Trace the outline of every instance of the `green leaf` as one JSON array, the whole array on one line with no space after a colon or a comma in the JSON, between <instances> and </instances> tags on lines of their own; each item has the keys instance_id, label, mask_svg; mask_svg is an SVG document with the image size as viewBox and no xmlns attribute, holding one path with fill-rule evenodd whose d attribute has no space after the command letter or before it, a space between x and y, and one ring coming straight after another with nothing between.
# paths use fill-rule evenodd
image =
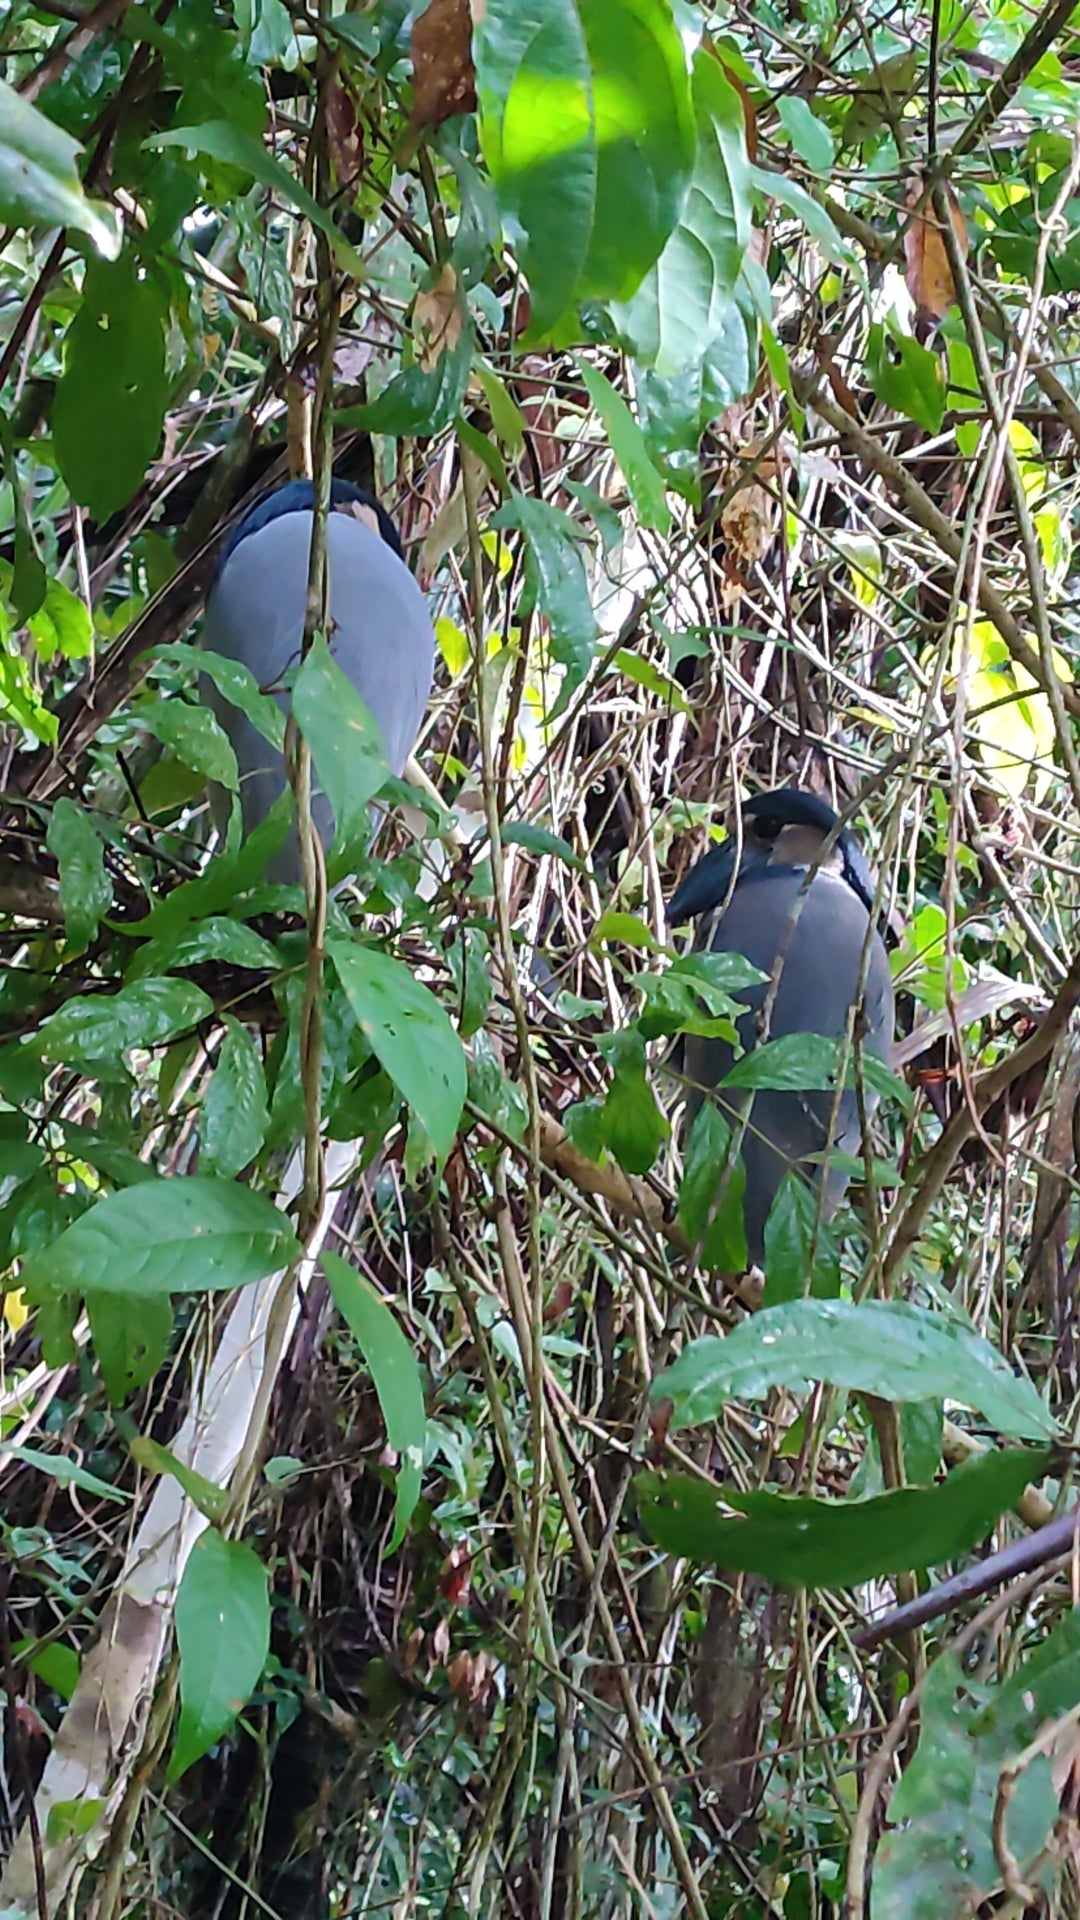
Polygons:
<instances>
[{"instance_id":1,"label":"green leaf","mask_svg":"<svg viewBox=\"0 0 1080 1920\"><path fill-rule=\"evenodd\" d=\"M367 811L371 800L389 775L382 732L369 710L331 654L325 637L318 633L297 674L293 696L293 714L311 750L318 783L332 807L335 823L334 846L337 851L368 843L371 827Z\"/></svg>"},{"instance_id":2,"label":"green leaf","mask_svg":"<svg viewBox=\"0 0 1080 1920\"><path fill-rule=\"evenodd\" d=\"M866 360L867 374L872 390L882 403L921 425L932 435L940 430L944 417L946 398L946 387L939 358L909 335L889 332L879 323L870 327Z\"/></svg>"},{"instance_id":3,"label":"green leaf","mask_svg":"<svg viewBox=\"0 0 1080 1920\"><path fill-rule=\"evenodd\" d=\"M431 369L416 363L396 373L371 401L335 411L335 426L392 436L421 435L428 437L445 429L459 412L472 371L473 332L467 323L452 348L442 353Z\"/></svg>"},{"instance_id":4,"label":"green leaf","mask_svg":"<svg viewBox=\"0 0 1080 1920\"><path fill-rule=\"evenodd\" d=\"M1020 1664L1002 1686L983 1685L966 1673L957 1656L947 1652L932 1664L921 1689L918 1746L889 1802L890 1829L882 1834L875 1857L871 1904L872 1920L940 1920L943 1914L971 1913L1000 1884L1001 1870L994 1851L995 1816L1003 1770L1074 1708L1080 1686L1080 1609L1071 1610L1029 1660ZM1006 1803L1003 1838L1022 1878L1043 1881L1047 1865L1038 1858L1050 1844L1060 1813L1060 1799L1047 1750L1029 1754L1017 1771Z\"/></svg>"},{"instance_id":5,"label":"green leaf","mask_svg":"<svg viewBox=\"0 0 1080 1920\"><path fill-rule=\"evenodd\" d=\"M1019 1497L1027 1483L1045 1472L1048 1456L1017 1449L980 1455L951 1472L940 1486L898 1489L863 1501L832 1501L765 1490L742 1494L684 1475L640 1474L634 1483L642 1518L651 1537L666 1551L733 1571L751 1571L780 1584L799 1587L851 1587L876 1578L938 1566L970 1551ZM745 1518L726 1517L725 1507Z\"/></svg>"},{"instance_id":6,"label":"green leaf","mask_svg":"<svg viewBox=\"0 0 1080 1920\"><path fill-rule=\"evenodd\" d=\"M220 854L202 875L175 888L138 923L137 932L145 937L166 940L201 917L235 909L237 899L259 882L267 862L285 843L292 815L291 791L286 791L275 802L266 817L233 853Z\"/></svg>"},{"instance_id":7,"label":"green leaf","mask_svg":"<svg viewBox=\"0 0 1080 1920\"><path fill-rule=\"evenodd\" d=\"M70 1701L80 1676L80 1660L75 1650L61 1642L53 1642L43 1645L27 1636L13 1642L11 1649L12 1659L17 1663L24 1664L65 1701Z\"/></svg>"},{"instance_id":8,"label":"green leaf","mask_svg":"<svg viewBox=\"0 0 1080 1920\"><path fill-rule=\"evenodd\" d=\"M640 363L665 378L700 369L705 355L733 323L745 334L745 325L733 299L751 234L751 199L743 104L712 53L702 48L695 57L693 69L693 103L697 129L697 152L692 178L676 224L659 259L629 302L613 305L613 318Z\"/></svg>"},{"instance_id":9,"label":"green leaf","mask_svg":"<svg viewBox=\"0 0 1080 1920\"><path fill-rule=\"evenodd\" d=\"M179 643L156 649L157 662L172 661L184 666L194 665L211 681L220 695L248 718L259 733L280 751L284 748L285 715L272 695L262 692L253 671L240 662L229 660L210 651Z\"/></svg>"},{"instance_id":10,"label":"green leaf","mask_svg":"<svg viewBox=\"0 0 1080 1920\"><path fill-rule=\"evenodd\" d=\"M130 1502L132 1495L111 1485L65 1457L21 1445L5 1443L5 1454L46 1474L64 1486L74 1486L83 1491L116 1502Z\"/></svg>"},{"instance_id":11,"label":"green leaf","mask_svg":"<svg viewBox=\"0 0 1080 1920\"><path fill-rule=\"evenodd\" d=\"M725 1338L708 1337L692 1342L653 1386L653 1398L674 1401L673 1425L678 1429L712 1419L729 1400L760 1399L777 1386L794 1387L816 1381L897 1401L949 1398L979 1411L1006 1436L1041 1440L1056 1433L1056 1424L1029 1380L1016 1376L1001 1355L969 1327L904 1302L849 1302L804 1300L759 1312Z\"/></svg>"},{"instance_id":12,"label":"green leaf","mask_svg":"<svg viewBox=\"0 0 1080 1920\"><path fill-rule=\"evenodd\" d=\"M217 1524L224 1518L229 1502L229 1493L187 1465L168 1449L145 1435L136 1435L130 1444L131 1455L145 1471L174 1478L198 1510L212 1524Z\"/></svg>"},{"instance_id":13,"label":"green leaf","mask_svg":"<svg viewBox=\"0 0 1080 1920\"><path fill-rule=\"evenodd\" d=\"M82 952L95 936L102 917L107 913L112 901L112 883L104 864L104 847L93 819L82 807L62 796L54 805L47 832L47 846L59 864L59 892L69 946L76 952Z\"/></svg>"},{"instance_id":14,"label":"green leaf","mask_svg":"<svg viewBox=\"0 0 1080 1920\"><path fill-rule=\"evenodd\" d=\"M424 1130L440 1163L447 1157L455 1140L467 1088L466 1062L461 1042L439 1002L406 966L388 954L339 939L329 939L326 946L358 1024L371 1049Z\"/></svg>"},{"instance_id":15,"label":"green leaf","mask_svg":"<svg viewBox=\"0 0 1080 1920\"><path fill-rule=\"evenodd\" d=\"M505 219L518 239L519 259L531 286L531 337L548 332L579 299L628 298L660 252L677 218L694 153L694 128L685 57L671 14L661 0L490 0L474 36L481 142Z\"/></svg>"},{"instance_id":16,"label":"green leaf","mask_svg":"<svg viewBox=\"0 0 1080 1920\"><path fill-rule=\"evenodd\" d=\"M401 1544L419 1499L427 1429L423 1387L418 1360L396 1317L368 1280L338 1255L327 1251L323 1256L323 1266L334 1301L360 1347L369 1368L383 1414L389 1445L402 1457L397 1476L394 1526L386 1551L391 1554Z\"/></svg>"},{"instance_id":17,"label":"green leaf","mask_svg":"<svg viewBox=\"0 0 1080 1920\"><path fill-rule=\"evenodd\" d=\"M852 244L841 237L828 213L809 193L789 176L752 166L750 170L750 181L759 193L783 206L798 219L826 258L834 264L853 267L858 263Z\"/></svg>"},{"instance_id":18,"label":"green leaf","mask_svg":"<svg viewBox=\"0 0 1080 1920\"><path fill-rule=\"evenodd\" d=\"M214 781L233 793L238 790L239 780L235 753L225 731L209 708L195 705L181 697L160 701L138 709L135 716L138 724L160 741L187 767L204 778Z\"/></svg>"},{"instance_id":19,"label":"green leaf","mask_svg":"<svg viewBox=\"0 0 1080 1920\"><path fill-rule=\"evenodd\" d=\"M662 950L652 931L640 917L623 910L609 909L604 912L594 927L589 939L589 947L597 947L604 943L625 945L655 953Z\"/></svg>"},{"instance_id":20,"label":"green leaf","mask_svg":"<svg viewBox=\"0 0 1080 1920\"><path fill-rule=\"evenodd\" d=\"M602 1163L606 1154L606 1136L602 1103L593 1100L573 1104L562 1111L560 1118L571 1144L589 1160L598 1165Z\"/></svg>"},{"instance_id":21,"label":"green leaf","mask_svg":"<svg viewBox=\"0 0 1080 1920\"><path fill-rule=\"evenodd\" d=\"M733 1045L737 1045L736 1022L745 1015L745 1007L733 997L733 990L757 983L759 972L738 955L692 954L679 957L662 975L642 974L635 982L644 997L644 1006L636 1024L647 1041L682 1032L708 1038L721 1037ZM729 963L714 968L713 962Z\"/></svg>"},{"instance_id":22,"label":"green leaf","mask_svg":"<svg viewBox=\"0 0 1080 1920\"><path fill-rule=\"evenodd\" d=\"M801 1298L808 1292L816 1297L836 1297L840 1287L839 1258L829 1223L821 1214L821 1191L792 1168L782 1179L769 1212L764 1231L765 1307L772 1307Z\"/></svg>"},{"instance_id":23,"label":"green leaf","mask_svg":"<svg viewBox=\"0 0 1080 1920\"><path fill-rule=\"evenodd\" d=\"M612 451L624 476L637 519L643 525L667 534L671 524L671 515L666 498L665 484L651 458L645 436L622 396L601 371L586 361L579 361L580 370L592 404L599 416Z\"/></svg>"},{"instance_id":24,"label":"green leaf","mask_svg":"<svg viewBox=\"0 0 1080 1920\"><path fill-rule=\"evenodd\" d=\"M88 1290L86 1304L95 1354L111 1405L122 1405L132 1391L149 1383L165 1360L173 1325L172 1306L167 1296L143 1297L137 1315L132 1313L130 1296L102 1289Z\"/></svg>"},{"instance_id":25,"label":"green leaf","mask_svg":"<svg viewBox=\"0 0 1080 1920\"><path fill-rule=\"evenodd\" d=\"M211 1526L201 1534L192 1550L176 1597L176 1628L180 1659L180 1709L176 1738L166 1774L172 1785L233 1723L259 1682L269 1649L270 1604L266 1570L252 1549L243 1542L228 1542Z\"/></svg>"},{"instance_id":26,"label":"green leaf","mask_svg":"<svg viewBox=\"0 0 1080 1920\"><path fill-rule=\"evenodd\" d=\"M483 1027L492 997L491 943L488 936L481 928L466 927L445 954L455 989L458 1030L463 1040L469 1039Z\"/></svg>"},{"instance_id":27,"label":"green leaf","mask_svg":"<svg viewBox=\"0 0 1080 1920\"><path fill-rule=\"evenodd\" d=\"M135 1048L143 1049L157 1046L196 1026L214 1010L210 997L191 982L157 977L137 982L112 995L75 996L41 1024L35 1047L43 1059L69 1064L107 1060Z\"/></svg>"},{"instance_id":28,"label":"green leaf","mask_svg":"<svg viewBox=\"0 0 1080 1920\"><path fill-rule=\"evenodd\" d=\"M144 146L150 150L178 147L237 167L295 208L328 238L338 263L360 284L367 278L362 258L328 214L312 197L297 178L270 154L255 136L229 121L219 119L156 134L145 141Z\"/></svg>"},{"instance_id":29,"label":"green leaf","mask_svg":"<svg viewBox=\"0 0 1080 1920\"><path fill-rule=\"evenodd\" d=\"M90 614L82 599L57 579L48 579L40 602L28 618L27 622L40 659L48 664L58 655L66 659L81 659L89 656L93 643L93 627Z\"/></svg>"},{"instance_id":30,"label":"green leaf","mask_svg":"<svg viewBox=\"0 0 1080 1920\"><path fill-rule=\"evenodd\" d=\"M600 1037L598 1046L612 1068L613 1077L604 1102L602 1117L605 1143L620 1166L629 1173L640 1175L649 1171L665 1141L670 1137L670 1124L660 1109L646 1077L644 1042L639 1032L629 1030Z\"/></svg>"},{"instance_id":31,"label":"green leaf","mask_svg":"<svg viewBox=\"0 0 1080 1920\"><path fill-rule=\"evenodd\" d=\"M213 915L200 922L193 930L177 939L150 940L138 951L128 970L127 981L132 982L151 974L206 964L211 961L275 974L280 971L281 963L276 949L251 927L239 921Z\"/></svg>"},{"instance_id":32,"label":"green leaf","mask_svg":"<svg viewBox=\"0 0 1080 1920\"><path fill-rule=\"evenodd\" d=\"M518 845L537 855L551 855L578 871L586 871L586 864L572 849L567 841L550 830L536 823L511 821L502 824L501 837L505 845Z\"/></svg>"},{"instance_id":33,"label":"green leaf","mask_svg":"<svg viewBox=\"0 0 1080 1920\"><path fill-rule=\"evenodd\" d=\"M84 277L81 307L67 330L64 369L57 386L52 409L53 440L59 468L74 498L101 522L131 499L158 449L169 391L164 342L169 308L154 277L141 277L136 258L130 253L112 264L91 260Z\"/></svg>"},{"instance_id":34,"label":"green leaf","mask_svg":"<svg viewBox=\"0 0 1080 1920\"><path fill-rule=\"evenodd\" d=\"M816 173L829 174L835 159L835 143L827 126L817 118L805 100L797 94L784 94L777 103L780 120L797 154Z\"/></svg>"},{"instance_id":35,"label":"green leaf","mask_svg":"<svg viewBox=\"0 0 1080 1920\"><path fill-rule=\"evenodd\" d=\"M677 680L661 671L646 656L637 654L628 649L620 649L615 655L612 663L615 670L659 697L670 710L690 715L693 710Z\"/></svg>"},{"instance_id":36,"label":"green leaf","mask_svg":"<svg viewBox=\"0 0 1080 1920\"><path fill-rule=\"evenodd\" d=\"M499 529L518 529L526 540L524 610L538 607L550 624L552 657L567 669L560 706L586 676L593 660L598 629L590 601L577 528L568 515L544 501L515 492L491 517L490 526Z\"/></svg>"},{"instance_id":37,"label":"green leaf","mask_svg":"<svg viewBox=\"0 0 1080 1920\"><path fill-rule=\"evenodd\" d=\"M111 260L120 253L122 226L113 208L86 199L76 168L79 144L4 81L0 80L0 219L4 224L56 226L86 233L97 250Z\"/></svg>"},{"instance_id":38,"label":"green leaf","mask_svg":"<svg viewBox=\"0 0 1080 1920\"><path fill-rule=\"evenodd\" d=\"M791 1033L758 1045L735 1062L722 1082L725 1087L751 1089L775 1089L793 1091L828 1091L837 1086L840 1069L846 1065L845 1086L854 1086L857 1080L854 1050L845 1038L833 1038L811 1033ZM870 1090L910 1106L911 1092L877 1055L865 1048L858 1064L863 1082Z\"/></svg>"},{"instance_id":39,"label":"green leaf","mask_svg":"<svg viewBox=\"0 0 1080 1920\"><path fill-rule=\"evenodd\" d=\"M735 1274L745 1270L748 1256L743 1207L746 1177L741 1158L731 1165L732 1135L730 1126L712 1103L706 1101L695 1118L684 1157L684 1170L678 1196L678 1218L689 1241L696 1247L701 1242L700 1262L707 1268Z\"/></svg>"},{"instance_id":40,"label":"green leaf","mask_svg":"<svg viewBox=\"0 0 1080 1920\"><path fill-rule=\"evenodd\" d=\"M139 1183L105 1197L66 1228L52 1244L23 1264L18 1283L29 1298L48 1298L59 1292L103 1290L137 1296L232 1289L255 1282L298 1259L300 1248L285 1215L264 1196L228 1181L178 1176Z\"/></svg>"},{"instance_id":41,"label":"green leaf","mask_svg":"<svg viewBox=\"0 0 1080 1920\"><path fill-rule=\"evenodd\" d=\"M270 1122L262 1058L253 1038L239 1021L228 1015L225 1024L225 1035L213 1074L202 1103L199 1131L201 1169L228 1178L236 1175L256 1157L265 1140Z\"/></svg>"}]
</instances>

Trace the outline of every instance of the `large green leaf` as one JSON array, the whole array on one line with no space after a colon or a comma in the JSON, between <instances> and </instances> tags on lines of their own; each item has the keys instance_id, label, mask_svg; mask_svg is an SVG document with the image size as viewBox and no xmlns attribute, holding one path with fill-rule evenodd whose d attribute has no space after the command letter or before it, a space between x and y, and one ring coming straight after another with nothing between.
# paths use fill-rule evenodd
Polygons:
<instances>
[{"instance_id":1,"label":"large green leaf","mask_svg":"<svg viewBox=\"0 0 1080 1920\"><path fill-rule=\"evenodd\" d=\"M583 681L593 660L598 629L591 607L578 530L569 516L547 502L514 492L491 518L491 525L499 529L516 528L525 536L525 607L536 607L548 618L552 657L567 669L562 700Z\"/></svg>"},{"instance_id":2,"label":"large green leaf","mask_svg":"<svg viewBox=\"0 0 1080 1920\"><path fill-rule=\"evenodd\" d=\"M725 1087L748 1089L777 1089L793 1091L826 1091L836 1086L841 1069L846 1069L845 1085L856 1084L855 1055L846 1038L834 1038L807 1032L786 1034L759 1045L736 1061L722 1082ZM904 1082L875 1054L866 1049L858 1063L863 1081L871 1090L910 1106L910 1093Z\"/></svg>"},{"instance_id":3,"label":"large green leaf","mask_svg":"<svg viewBox=\"0 0 1080 1920\"><path fill-rule=\"evenodd\" d=\"M373 1052L420 1123L439 1161L445 1159L454 1143L467 1089L466 1062L461 1042L438 1000L405 965L386 953L341 939L330 939L326 946L359 1026Z\"/></svg>"},{"instance_id":4,"label":"large green leaf","mask_svg":"<svg viewBox=\"0 0 1080 1920\"><path fill-rule=\"evenodd\" d=\"M712 52L700 50L693 66L693 101L697 130L697 154L691 181L676 224L660 257L628 304L615 303L612 317L640 363L665 379L699 367L706 353L733 323L735 291L750 238L752 197L745 141L745 117L742 103ZM746 325L739 316L734 323L742 335Z\"/></svg>"},{"instance_id":5,"label":"large green leaf","mask_svg":"<svg viewBox=\"0 0 1080 1920\"><path fill-rule=\"evenodd\" d=\"M941 1920L941 1916L972 1912L1000 1882L1001 1870L994 1848L995 1817L1003 1771L1057 1720L1070 1716L1080 1692L1080 1609L1071 1610L1029 1660L1021 1664L1000 1687L974 1680L950 1651L934 1662L924 1682L920 1702L918 1749L888 1802L890 1828L881 1838L874 1865L870 1908L872 1920ZM1031 1752L1016 1772L1005 1804L1003 1838L1022 1878L1042 1882L1054 1859L1038 1860L1060 1817L1060 1799L1048 1751Z\"/></svg>"},{"instance_id":6,"label":"large green leaf","mask_svg":"<svg viewBox=\"0 0 1080 1920\"><path fill-rule=\"evenodd\" d=\"M169 392L164 342L169 307L155 278L142 274L133 253L111 263L91 260L84 279L81 307L67 331L64 368L53 401L51 425L59 468L74 498L101 521L126 503L137 489L158 448Z\"/></svg>"},{"instance_id":7,"label":"large green leaf","mask_svg":"<svg viewBox=\"0 0 1080 1920\"><path fill-rule=\"evenodd\" d=\"M665 0L490 0L474 37L483 150L508 224L519 243L519 259L531 286L531 334L546 333L581 298L628 298L660 253L677 217L694 155L694 126L686 59Z\"/></svg>"},{"instance_id":8,"label":"large green leaf","mask_svg":"<svg viewBox=\"0 0 1080 1920\"><path fill-rule=\"evenodd\" d=\"M850 1302L801 1300L766 1310L748 1319L725 1338L707 1337L692 1342L652 1387L653 1399L669 1398L674 1402L673 1424L677 1429L710 1420L731 1400L759 1399L778 1386L796 1387L816 1380L897 1401L949 1398L982 1412L1003 1434L1022 1439L1043 1439L1056 1433L1056 1424L1030 1382L1014 1374L1005 1359L971 1328L904 1302Z\"/></svg>"},{"instance_id":9,"label":"large green leaf","mask_svg":"<svg viewBox=\"0 0 1080 1920\"><path fill-rule=\"evenodd\" d=\"M180 1657L180 1710L175 1742L166 1775L174 1783L232 1724L259 1682L269 1649L270 1603L266 1570L251 1548L242 1542L227 1541L212 1526L203 1532L191 1552L176 1598L176 1628Z\"/></svg>"},{"instance_id":10,"label":"large green leaf","mask_svg":"<svg viewBox=\"0 0 1080 1920\"><path fill-rule=\"evenodd\" d=\"M324 635L317 635L297 674L293 697L293 714L312 752L317 782L329 800L335 819L334 845L338 849L365 844L370 834L368 804L390 774L381 729L332 655Z\"/></svg>"},{"instance_id":11,"label":"large green leaf","mask_svg":"<svg viewBox=\"0 0 1080 1920\"><path fill-rule=\"evenodd\" d=\"M210 961L276 973L281 963L275 948L251 927L240 921L221 916L211 916L178 937L147 941L138 951L128 970L127 979L131 982L151 974L206 964Z\"/></svg>"},{"instance_id":12,"label":"large green leaf","mask_svg":"<svg viewBox=\"0 0 1080 1920\"><path fill-rule=\"evenodd\" d=\"M367 1279L337 1254L326 1252L322 1261L333 1298L361 1349L373 1379L385 1423L389 1443L401 1457L397 1474L394 1528L386 1550L393 1553L401 1543L419 1498L426 1439L426 1416L422 1381L417 1357L393 1313Z\"/></svg>"},{"instance_id":13,"label":"large green leaf","mask_svg":"<svg viewBox=\"0 0 1080 1920\"><path fill-rule=\"evenodd\" d=\"M639 1474L634 1486L647 1531L666 1551L733 1571L752 1571L781 1584L804 1587L840 1587L945 1563L973 1548L1020 1495L1027 1483L1045 1472L1046 1455L1015 1449L981 1455L958 1467L939 1487L899 1489L863 1501L830 1501L765 1490L742 1494L684 1475ZM730 1518L724 1508L746 1517Z\"/></svg>"},{"instance_id":14,"label":"large green leaf","mask_svg":"<svg viewBox=\"0 0 1080 1920\"><path fill-rule=\"evenodd\" d=\"M121 249L122 227L113 209L86 199L75 163L80 149L78 143L4 81L0 80L0 219L5 223L67 227L86 233L100 253L114 260Z\"/></svg>"},{"instance_id":15,"label":"large green leaf","mask_svg":"<svg viewBox=\"0 0 1080 1920\"><path fill-rule=\"evenodd\" d=\"M135 982L112 995L75 996L41 1024L36 1044L42 1058L63 1063L109 1061L134 1048L144 1049L157 1046L196 1026L214 1010L210 997L192 982L158 977Z\"/></svg>"},{"instance_id":16,"label":"large green leaf","mask_svg":"<svg viewBox=\"0 0 1080 1920\"><path fill-rule=\"evenodd\" d=\"M300 1248L285 1215L264 1196L229 1181L200 1177L167 1177L139 1183L107 1196L65 1229L48 1247L25 1262L18 1281L29 1298L49 1297L59 1292L98 1290L135 1296L230 1289L255 1282L297 1259Z\"/></svg>"},{"instance_id":17,"label":"large green leaf","mask_svg":"<svg viewBox=\"0 0 1080 1920\"><path fill-rule=\"evenodd\" d=\"M884 404L921 425L931 434L937 433L943 423L946 400L946 386L939 357L910 336L875 323L869 330L866 361L868 378L873 391Z\"/></svg>"}]
</instances>

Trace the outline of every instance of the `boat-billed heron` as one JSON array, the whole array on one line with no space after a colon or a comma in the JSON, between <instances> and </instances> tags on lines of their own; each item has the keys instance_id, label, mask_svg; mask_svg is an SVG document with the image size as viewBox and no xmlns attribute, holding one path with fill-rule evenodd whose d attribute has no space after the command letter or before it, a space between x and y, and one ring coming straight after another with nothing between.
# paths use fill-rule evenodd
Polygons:
<instances>
[{"instance_id":1,"label":"boat-billed heron","mask_svg":"<svg viewBox=\"0 0 1080 1920\"><path fill-rule=\"evenodd\" d=\"M893 991L886 951L874 921L874 883L864 855L850 831L836 833L826 854L824 844L837 827L837 816L825 800L794 787L754 797L743 810L741 834L703 856L678 888L667 912L670 924L701 920L695 946L742 956L768 978L733 995L748 1011L735 1025L742 1049L801 1031L838 1039L849 1032L853 1008L861 1007L859 1029L864 1045L885 1061L890 1056L894 1018ZM844 1091L757 1090L716 1095L722 1111L737 1127L747 1118L740 1151L746 1174L744 1220L749 1258L757 1265L763 1260L765 1224L782 1178L793 1166L822 1181L825 1213L839 1205L849 1180L842 1164L830 1168L828 1154L854 1155L861 1149L859 1097L852 1087ZM686 1036L683 1059L694 1113L731 1070L737 1053L725 1040ZM864 1106L869 1112L877 1101L867 1087Z\"/></svg>"},{"instance_id":2,"label":"boat-billed heron","mask_svg":"<svg viewBox=\"0 0 1080 1920\"><path fill-rule=\"evenodd\" d=\"M435 638L423 594L405 562L396 530L383 509L356 485L334 479L327 527L330 652L380 726L390 770L399 776L416 739L432 684ZM203 638L205 648L248 667L263 690L272 693L287 713L290 697L284 683L300 664L305 618L314 499L311 482L293 480L258 501L237 524L224 547L206 607ZM208 696L236 752L245 835L260 823L287 783L283 758L247 717L209 687ZM292 883L299 878L295 834L267 868L267 878ZM311 812L325 846L332 835L332 814L325 795L313 790Z\"/></svg>"}]
</instances>

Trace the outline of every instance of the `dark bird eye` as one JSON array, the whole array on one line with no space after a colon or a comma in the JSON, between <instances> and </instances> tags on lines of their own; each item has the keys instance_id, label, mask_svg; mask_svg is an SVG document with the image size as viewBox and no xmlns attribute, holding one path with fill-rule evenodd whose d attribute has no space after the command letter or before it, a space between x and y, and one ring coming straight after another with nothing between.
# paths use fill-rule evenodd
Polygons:
<instances>
[{"instance_id":1,"label":"dark bird eye","mask_svg":"<svg viewBox=\"0 0 1080 1920\"><path fill-rule=\"evenodd\" d=\"M776 841L781 831L782 822L777 818L773 817L764 817L755 821L753 830L756 838L767 844L771 844Z\"/></svg>"}]
</instances>

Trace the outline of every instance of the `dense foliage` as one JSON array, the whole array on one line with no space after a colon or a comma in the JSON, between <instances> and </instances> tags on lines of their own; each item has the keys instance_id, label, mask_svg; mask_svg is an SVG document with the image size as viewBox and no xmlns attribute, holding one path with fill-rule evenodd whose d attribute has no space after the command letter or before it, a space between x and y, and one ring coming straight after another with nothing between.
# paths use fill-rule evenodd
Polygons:
<instances>
[{"instance_id":1,"label":"dense foliage","mask_svg":"<svg viewBox=\"0 0 1080 1920\"><path fill-rule=\"evenodd\" d=\"M0 1914L44 1916L72 1897L101 1914L863 1917L1076 1913L1080 1615L1073 1602L1070 1438L1077 1392L1078 656L1071 537L1080 444L1080 87L1070 6L693 6L686 0L394 0L12 0L0 25L0 737L0 1222L5 1842ZM768 1227L764 1276L747 1275L736 1182L716 1194L722 1120L682 1121L678 1036L727 1031L739 966L671 938L663 902L742 794L794 778L834 799L874 859L903 1035L847 1209L825 1222L807 1189L784 1190ZM211 826L206 784L236 795L236 762L204 680L281 739L281 715L253 679L197 651L199 612L224 529L268 481L332 465L390 506L438 620L439 684L407 781L388 781L364 714L313 631L293 691L300 739L335 806L337 838L300 890L261 883L293 800L249 841ZM871 1061L801 1036L758 1048L743 1082L799 1087Z\"/></svg>"}]
</instances>

